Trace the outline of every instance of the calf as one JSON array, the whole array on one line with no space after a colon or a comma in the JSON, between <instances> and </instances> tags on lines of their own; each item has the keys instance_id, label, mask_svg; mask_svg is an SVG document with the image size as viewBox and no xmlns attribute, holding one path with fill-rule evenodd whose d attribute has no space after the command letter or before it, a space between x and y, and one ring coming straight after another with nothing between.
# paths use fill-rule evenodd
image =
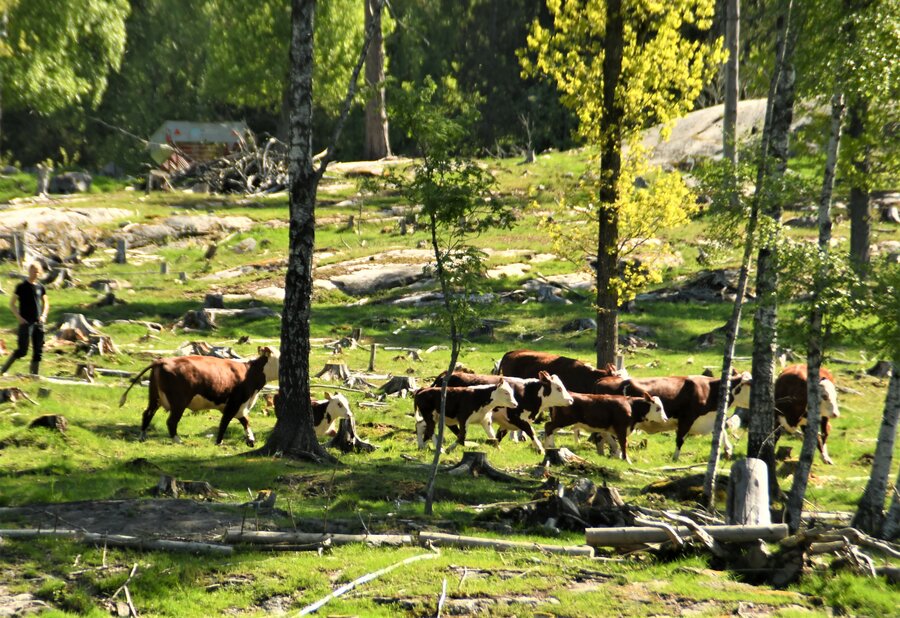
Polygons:
<instances>
[{"instance_id":1,"label":"calf","mask_svg":"<svg viewBox=\"0 0 900 618\"><path fill-rule=\"evenodd\" d=\"M659 398L645 393L642 397L633 397L618 395L600 395L571 393L574 400L572 406L554 408L551 414L551 419L545 426L545 442L548 448L553 447L554 443L553 433L559 428L571 426L589 433L599 433L605 436L613 436L617 439L621 458L627 460L627 437L640 422L665 423L667 419L663 404Z\"/></svg>"},{"instance_id":2,"label":"calf","mask_svg":"<svg viewBox=\"0 0 900 618\"><path fill-rule=\"evenodd\" d=\"M339 393L332 395L324 392L325 400L320 401L312 400L313 423L317 437L321 437L327 435L335 435L337 431L339 420L346 418L350 418L352 415L348 401L345 396Z\"/></svg>"},{"instance_id":3,"label":"calf","mask_svg":"<svg viewBox=\"0 0 900 618\"><path fill-rule=\"evenodd\" d=\"M518 406L514 408L497 408L492 415L492 420L502 427L497 435L498 441L502 439L507 431L521 431L531 439L533 444L538 451L543 453L543 446L534 433L532 426L524 413L529 413L532 419L541 411L557 406L567 406L572 404L572 398L558 377L541 371L536 379L523 379L480 374L456 373L451 375L447 385L454 387L460 387L484 385L497 385L503 380L512 386ZM433 386L438 387L443 381L443 375L435 380Z\"/></svg>"},{"instance_id":4,"label":"calf","mask_svg":"<svg viewBox=\"0 0 900 618\"><path fill-rule=\"evenodd\" d=\"M798 364L785 368L778 377L775 383L775 410L779 429L795 435L802 433L801 428L807 424L807 387L808 373L807 366ZM825 463L832 466L833 462L828 454L826 441L830 432L830 419L839 417L836 387L833 376L829 370L820 368L820 432L818 438L818 448Z\"/></svg>"},{"instance_id":5,"label":"calf","mask_svg":"<svg viewBox=\"0 0 900 618\"><path fill-rule=\"evenodd\" d=\"M205 356L186 356L157 359L134 378L120 400L120 407L124 405L128 392L150 370L149 402L142 416L141 441L145 440L150 423L160 405L169 412L167 425L171 439L178 444L177 427L185 409L198 410L215 409L223 411L215 443L221 444L227 427L231 419L236 416L244 428L247 445L254 446L255 438L250 426L248 415L265 383L278 378L279 354L277 349L269 347L260 347L258 357L249 361L238 361Z\"/></svg>"},{"instance_id":6,"label":"calf","mask_svg":"<svg viewBox=\"0 0 900 618\"><path fill-rule=\"evenodd\" d=\"M647 393L660 399L665 407L668 421L662 423L656 422L642 422L636 427L648 433L655 433L676 430L676 449L672 460L677 461L686 437L690 435L703 435L711 433L714 425L722 379L703 376L674 376L628 380L615 385L623 394L640 395ZM730 404L739 407L749 407L750 386L752 381L749 373L739 374L735 372L729 380L730 396ZM733 449L726 432L722 434L727 457L731 455Z\"/></svg>"},{"instance_id":7,"label":"calf","mask_svg":"<svg viewBox=\"0 0 900 618\"><path fill-rule=\"evenodd\" d=\"M498 384L470 387L448 387L446 394L445 423L457 435L457 441L448 450L452 450L457 444L464 445L465 441L467 423L480 423L490 438L495 439L491 425L493 410L497 408L518 408L518 403L515 398L512 386L504 380L500 380ZM432 438L439 417L441 398L441 388L431 387L417 390L414 396L414 408L418 448L423 449L427 441Z\"/></svg>"}]
</instances>

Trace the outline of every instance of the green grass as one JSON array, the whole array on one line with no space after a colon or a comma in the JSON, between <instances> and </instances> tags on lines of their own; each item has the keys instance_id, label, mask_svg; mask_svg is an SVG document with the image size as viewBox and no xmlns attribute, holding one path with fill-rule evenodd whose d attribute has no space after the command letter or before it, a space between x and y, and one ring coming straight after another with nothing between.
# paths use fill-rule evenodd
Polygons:
<instances>
[{"instance_id":1,"label":"green grass","mask_svg":"<svg viewBox=\"0 0 900 618\"><path fill-rule=\"evenodd\" d=\"M136 441L147 390L134 388L124 408L117 405L126 381L100 377L95 385L41 384L51 391L36 408L26 403L0 405L0 506L146 496L162 471L183 480L205 480L224 493L221 502L238 503L259 489L276 489L280 506L300 517L362 518L373 531L389 529L395 519L422 519L419 495L426 479L424 466L415 466L402 456L430 462L430 453L416 451L410 400L389 399L387 408L358 408L362 396L349 392L363 436L380 447L373 455L344 455L336 470L288 460L246 456L239 425L233 423L221 448L212 443L221 416L215 411L186 414L178 429L185 444L173 445L166 436L164 410L157 415L147 442ZM444 550L440 558L397 571L329 605L328 614L384 615L432 613L444 577L451 597L541 596L539 605L492 605L487 615L531 615L539 611L576 617L623 613L672 615L686 607L700 615L736 613L741 602L752 602L775 614L820 613L823 605L858 615L890 614L900 598L888 585L847 575L814 575L786 592L751 586L708 570L704 558L686 557L670 562L596 563L528 553ZM113 265L111 252L97 251L94 262L74 268L80 286L51 290L51 322L72 311L100 320L121 354L90 360L102 366L136 371L192 338L227 345L249 357L261 343L277 343L281 326L276 318L254 321L223 318L214 333L176 333L168 328L149 341L141 324L112 324L117 319L158 321L169 327L211 292L247 293L264 286L283 284L284 268L221 279L213 274L239 265L283 261L288 243L287 229L265 223L286 218L288 200L283 196L266 199L121 191L96 195L78 208L117 207L132 210L131 221L148 222L183 213L248 216L256 222L252 229L223 242L212 261L203 259L209 239L180 240L145 250L149 262ZM236 612L262 616L275 600L291 612L331 591L334 586L418 552L342 547L324 555L241 553L223 560L110 550L108 568L74 572L101 565L100 551L69 542L0 543L1 583L14 592L29 591L51 604L58 615L108 615L103 603L122 584L135 561L140 573L129 586L142 615L202 616ZM841 397L842 417L835 422L829 444L836 466L814 465L808 496L812 510L853 510L870 471L864 456L873 453L887 382L859 375L860 364L831 366L841 383L855 390ZM349 306L355 299L338 292L317 291L314 298L312 368L336 358L320 344L362 326L365 342L422 348L447 344L434 308L410 308L378 303L399 295L398 290L372 294L370 305ZM511 161L487 161L496 172L498 196L514 203L520 215L514 230L491 230L474 241L480 247L548 252L546 233L539 225L543 210L554 209L557 198L573 192L586 165L584 152L552 153L526 168ZM724 324L732 311L728 304L638 303L636 312L622 315L622 322L650 328L658 349L628 352L625 365L636 376L697 373L721 363L721 347L698 349L691 339ZM485 373L506 350L526 347L592 359L592 333L561 334L559 328L571 319L592 316L592 299L571 294L572 305L500 304L484 308L486 317L505 319L493 336L468 339L460 361ZM398 199L388 193L364 197L360 235L346 229L347 217L360 214L357 205L336 205L357 195L356 186L319 194L317 244L322 266L428 241L423 229L402 237L394 225L378 220ZM565 435L557 441L603 467L593 478L617 486L627 502L677 508L684 506L640 489L671 474L659 469L669 464L675 439L667 434L633 437L632 464L603 458ZM443 525L474 534L494 536L472 506L499 501L528 501L537 482L510 486L485 479L438 478L436 516ZM447 351L432 352L416 363L381 348L376 363L378 372L414 375L423 385L446 366ZM696 271L697 240L708 226L702 218L665 235L686 262L666 274L664 285ZM529 473L541 458L527 446L507 442L488 452L492 463L515 473ZM62 343L47 347L43 374L70 376L83 359ZM86 285L99 278L114 278L128 285L115 294L127 304L90 309L99 294ZM71 427L65 436L26 427L37 414L65 414ZM679 465L704 464L709 448L709 437L689 437ZM608 572L613 578L587 588L572 587L578 568ZM745 308L737 356L750 356L753 304ZM259 403L251 418L258 439L264 439L276 422ZM574 266L558 259L534 265L530 275L572 272ZM338 356L352 368L366 367L369 351L357 348ZM19 386L35 397L39 384L14 376L0 379L0 386ZM865 350L847 341L831 352L847 359L860 359ZM13 344L12 315L0 310L0 332L8 347ZM505 292L523 280L485 280L482 291ZM517 528L503 536L547 541L540 529ZM247 256L231 249L247 236L257 239L258 249ZM471 428L469 438L475 448L487 448L480 428ZM900 237L898 230L875 226L879 239ZM491 265L517 262L518 256L493 255ZM459 584L463 568L486 571ZM235 308L261 302L244 298L227 303ZM799 440L785 437L781 443L799 452ZM170 275L159 275L159 259L169 262ZM847 236L847 222L835 225L835 236ZM410 600L409 609L377 598ZM579 535L563 533L562 542L579 543ZM743 438L736 443L738 456L746 450ZM235 344L243 334L252 337L248 344ZM312 388L317 397L328 385Z\"/></svg>"}]
</instances>

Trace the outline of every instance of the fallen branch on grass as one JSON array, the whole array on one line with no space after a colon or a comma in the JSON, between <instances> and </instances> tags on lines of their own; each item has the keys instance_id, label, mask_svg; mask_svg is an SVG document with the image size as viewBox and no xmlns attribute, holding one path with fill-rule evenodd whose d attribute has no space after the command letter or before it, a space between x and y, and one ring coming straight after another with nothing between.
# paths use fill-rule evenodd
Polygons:
<instances>
[{"instance_id":1,"label":"fallen branch on grass","mask_svg":"<svg viewBox=\"0 0 900 618\"><path fill-rule=\"evenodd\" d=\"M299 612L298 616L304 616L313 613L335 598L342 595L360 585L375 579L392 571L398 568L421 560L437 558L440 554L436 551L432 553L421 554L407 558L399 562L379 570L367 574L348 583L316 602L305 607Z\"/></svg>"},{"instance_id":2,"label":"fallen branch on grass","mask_svg":"<svg viewBox=\"0 0 900 618\"><path fill-rule=\"evenodd\" d=\"M374 547L391 546L396 547L414 545L414 538L410 535L349 534L290 532L256 531L241 530L240 528L229 528L225 535L224 542L230 544L274 545L279 544L300 544L304 545L320 543L327 541L334 545L343 545L355 543L362 543Z\"/></svg>"},{"instance_id":3,"label":"fallen branch on grass","mask_svg":"<svg viewBox=\"0 0 900 618\"><path fill-rule=\"evenodd\" d=\"M420 544L430 543L436 545L447 545L466 548L489 548L497 551L516 550L536 550L547 553L562 554L574 556L594 557L594 549L586 545L573 546L553 545L522 541L509 541L505 540L463 536L434 532L419 532L418 539Z\"/></svg>"},{"instance_id":4,"label":"fallen branch on grass","mask_svg":"<svg viewBox=\"0 0 900 618\"><path fill-rule=\"evenodd\" d=\"M670 535L664 530L657 527L636 527L588 528L586 532L586 541L589 546L629 546L650 543L658 543L670 540ZM713 526L701 526L702 530L718 541L725 542L745 543L759 540L776 541L783 539L788 536L788 528L786 524L774 524L766 526L749 526L735 525ZM681 537L689 536L693 533L689 527L678 527L673 530Z\"/></svg>"},{"instance_id":5,"label":"fallen branch on grass","mask_svg":"<svg viewBox=\"0 0 900 618\"><path fill-rule=\"evenodd\" d=\"M229 555L234 552L232 546L209 543L181 541L163 539L151 539L122 535L110 535L63 529L50 530L32 529L6 529L0 531L0 538L30 539L42 537L65 538L87 543L98 544L105 544L109 546L126 547L144 550L156 550L205 554Z\"/></svg>"}]
</instances>

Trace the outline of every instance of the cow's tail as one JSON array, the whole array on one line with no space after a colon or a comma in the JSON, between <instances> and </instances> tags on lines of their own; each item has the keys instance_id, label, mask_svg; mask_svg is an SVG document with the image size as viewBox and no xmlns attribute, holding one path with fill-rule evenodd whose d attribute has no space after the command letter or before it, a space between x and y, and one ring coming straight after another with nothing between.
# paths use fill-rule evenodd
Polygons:
<instances>
[{"instance_id":1,"label":"cow's tail","mask_svg":"<svg viewBox=\"0 0 900 618\"><path fill-rule=\"evenodd\" d=\"M148 366L132 379L131 383L121 397L119 403L119 407L124 406L129 392L134 385L139 382L145 373L152 369L155 365L155 363Z\"/></svg>"}]
</instances>

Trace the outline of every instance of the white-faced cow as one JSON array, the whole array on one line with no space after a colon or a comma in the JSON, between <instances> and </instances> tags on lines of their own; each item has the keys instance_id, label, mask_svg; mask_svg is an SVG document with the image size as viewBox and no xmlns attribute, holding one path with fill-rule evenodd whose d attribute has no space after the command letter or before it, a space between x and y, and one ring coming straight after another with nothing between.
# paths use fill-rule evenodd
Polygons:
<instances>
[{"instance_id":1,"label":"white-faced cow","mask_svg":"<svg viewBox=\"0 0 900 618\"><path fill-rule=\"evenodd\" d=\"M331 395L325 391L325 399L320 401L312 400L313 421L315 432L318 437L322 437L326 435L335 435L337 431L340 420L352 417L352 413L350 407L349 402L344 395L337 393Z\"/></svg>"},{"instance_id":2,"label":"white-faced cow","mask_svg":"<svg viewBox=\"0 0 900 618\"><path fill-rule=\"evenodd\" d=\"M807 424L807 387L808 373L807 366L799 364L785 368L778 377L775 383L775 406L777 422L780 428L791 434L801 434L801 428ZM820 368L820 432L818 438L818 448L825 463L830 465L834 463L829 456L826 443L830 430L830 419L839 417L839 412L836 387L833 376L829 370Z\"/></svg>"},{"instance_id":3,"label":"white-faced cow","mask_svg":"<svg viewBox=\"0 0 900 618\"><path fill-rule=\"evenodd\" d=\"M247 445L254 446L255 438L250 426L248 416L261 390L267 382L278 379L279 355L277 348L259 347L258 357L248 361L238 361L206 356L186 356L157 359L134 378L120 400L120 407L124 405L128 392L150 370L149 401L143 414L141 428L141 440L145 440L150 423L160 405L168 411L167 427L172 440L178 444L177 427L185 409L198 410L215 409L223 411L215 443L220 445L231 418L237 417L244 429Z\"/></svg>"},{"instance_id":4,"label":"white-faced cow","mask_svg":"<svg viewBox=\"0 0 900 618\"><path fill-rule=\"evenodd\" d=\"M668 419L661 399L645 393L640 397L633 397L618 395L600 395L572 393L573 401L572 406L553 408L550 421L545 425L545 444L549 448L554 446L554 432L560 428L570 426L589 433L597 433L614 438L618 441L620 457L629 461L627 453L627 437L639 423L666 423Z\"/></svg>"},{"instance_id":5,"label":"white-faced cow","mask_svg":"<svg viewBox=\"0 0 900 618\"><path fill-rule=\"evenodd\" d=\"M512 386L518 406L514 408L496 408L492 414L492 421L500 426L497 436L498 443L508 431L521 431L530 439L537 450L543 454L543 446L536 436L527 416L534 418L540 411L547 410L555 406L567 406L572 404L572 398L558 376L541 371L535 379L526 379L493 375L461 373L455 373L450 376L447 386L462 387L484 385L497 385L503 380ZM439 387L443 380L442 375L433 382L433 387Z\"/></svg>"},{"instance_id":6,"label":"white-faced cow","mask_svg":"<svg viewBox=\"0 0 900 618\"><path fill-rule=\"evenodd\" d=\"M452 450L457 444L465 446L466 426L471 423L481 424L491 440L496 440L491 424L493 411L497 408L515 408L519 405L515 398L512 386L502 379L497 385L490 385L467 387L448 387L446 394L445 423L457 436L457 441L447 449ZM432 438L439 418L441 397L441 388L431 387L417 390L414 396L414 408L418 448L424 448L427 441Z\"/></svg>"},{"instance_id":7,"label":"white-faced cow","mask_svg":"<svg viewBox=\"0 0 900 618\"><path fill-rule=\"evenodd\" d=\"M659 398L664 405L668 419L666 423L643 422L636 427L648 433L655 433L676 430L676 449L672 459L677 461L686 437L690 435L703 435L711 433L714 425L721 383L721 379L703 376L673 376L669 377L634 379L617 385L615 390L628 395L642 395L646 393ZM750 389L752 382L750 374L745 372L741 374L734 373L729 380L730 392L729 406L749 407ZM723 435L726 453L730 456L733 449L726 432Z\"/></svg>"}]
</instances>

